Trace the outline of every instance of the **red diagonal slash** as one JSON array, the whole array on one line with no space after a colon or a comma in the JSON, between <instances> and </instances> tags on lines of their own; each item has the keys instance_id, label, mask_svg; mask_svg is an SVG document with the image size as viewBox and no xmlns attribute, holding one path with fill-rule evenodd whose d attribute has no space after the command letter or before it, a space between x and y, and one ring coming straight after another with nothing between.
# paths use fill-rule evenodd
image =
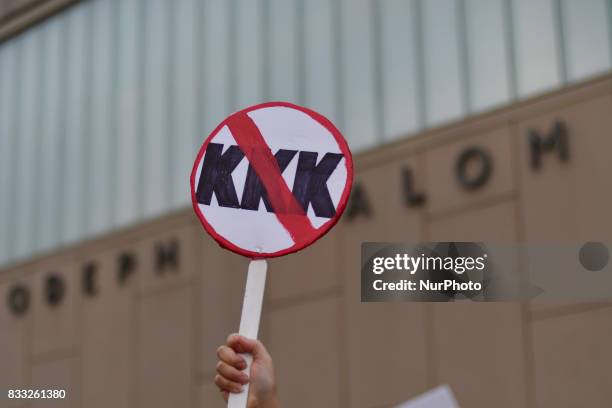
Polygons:
<instances>
[{"instance_id":1,"label":"red diagonal slash","mask_svg":"<svg viewBox=\"0 0 612 408\"><path fill-rule=\"evenodd\" d=\"M291 236L295 244L301 244L311 239L316 232L302 207L290 190L281 174L280 167L258 128L248 114L243 112L239 112L229 117L226 123L236 141L259 177L266 191L271 205L278 219Z\"/></svg>"}]
</instances>

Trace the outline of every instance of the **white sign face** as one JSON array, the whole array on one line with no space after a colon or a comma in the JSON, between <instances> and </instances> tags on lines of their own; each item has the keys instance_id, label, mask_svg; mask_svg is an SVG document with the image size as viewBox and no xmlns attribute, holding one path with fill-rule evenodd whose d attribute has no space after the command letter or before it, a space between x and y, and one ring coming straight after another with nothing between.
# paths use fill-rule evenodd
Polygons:
<instances>
[{"instance_id":1,"label":"white sign face","mask_svg":"<svg viewBox=\"0 0 612 408\"><path fill-rule=\"evenodd\" d=\"M447 385L443 385L429 391L403 404L396 406L396 408L459 408L459 407L450 389Z\"/></svg>"},{"instance_id":2,"label":"white sign face","mask_svg":"<svg viewBox=\"0 0 612 408\"><path fill-rule=\"evenodd\" d=\"M297 251L311 244L323 235L336 223L346 206L352 183L353 171L351 154L343 137L330 121L313 111L289 103L274 102L254 106L233 114L221 123L205 141L195 162L191 177L191 185L193 206L205 229L224 247L240 254L256 258L279 256Z\"/></svg>"}]
</instances>

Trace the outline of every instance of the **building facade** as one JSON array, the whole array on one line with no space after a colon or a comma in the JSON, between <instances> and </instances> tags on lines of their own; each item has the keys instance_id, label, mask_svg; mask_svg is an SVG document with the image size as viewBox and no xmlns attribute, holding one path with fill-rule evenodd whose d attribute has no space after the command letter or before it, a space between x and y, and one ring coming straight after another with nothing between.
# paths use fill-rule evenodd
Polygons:
<instances>
[{"instance_id":1,"label":"building facade","mask_svg":"<svg viewBox=\"0 0 612 408\"><path fill-rule=\"evenodd\" d=\"M221 249L203 231L188 205L188 173L198 145L219 120L236 108L266 99L284 99L314 107L338 123L355 152L356 183L350 207L338 226L311 249L270 262L261 333L274 358L283 407L390 407L442 383L449 384L462 407L544 407L607 406L612 396L609 379L612 307L608 304L472 303L406 303L368 304L360 302L360 242L368 241L611 242L610 193L612 106L608 1L351 1L82 1L0 44L1 205L0 338L0 389L38 387L65 388L68 398L56 401L0 401L1 407L223 407L213 382L217 347L238 325L247 260ZM30 19L48 1L12 10L14 18ZM456 164L468 154L466 168Z\"/></svg>"}]
</instances>

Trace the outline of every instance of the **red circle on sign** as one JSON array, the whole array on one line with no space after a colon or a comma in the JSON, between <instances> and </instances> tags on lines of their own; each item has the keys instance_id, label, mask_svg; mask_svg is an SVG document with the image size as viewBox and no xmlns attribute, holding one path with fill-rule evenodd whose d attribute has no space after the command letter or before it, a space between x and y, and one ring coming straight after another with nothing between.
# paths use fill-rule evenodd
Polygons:
<instances>
[{"instance_id":1,"label":"red circle on sign","mask_svg":"<svg viewBox=\"0 0 612 408\"><path fill-rule=\"evenodd\" d=\"M286 102L270 102L252 106L231 115L218 125L206 139L199 151L191 173L190 182L193 208L205 230L223 247L241 255L252 258L268 258L281 256L298 251L310 245L323 236L336 224L346 207L353 181L353 165L351 153L345 140L339 131L327 118L312 110ZM333 216L318 226L313 226L308 214L308 202L305 209L300 205L283 178L281 169L265 139L265 135L248 113L274 107L289 108L305 114L332 135L342 156L338 164L345 166L346 176ZM212 225L212 213L207 219L206 212L218 211L221 206L212 206L211 198L213 195L219 200L215 193L209 192L209 202L205 205L197 201L197 187L208 146L226 128L230 131L229 135L234 138L240 151L248 161L249 169L253 168L267 196L269 204L277 220L289 235L293 244L270 251L258 251L233 241L238 241ZM246 211L231 204L229 209L224 207L223 211ZM254 213L265 214L259 211L259 200ZM231 173L236 167L236 163L229 172L229 178L232 179ZM222 217L234 217L227 212ZM215 219L222 216L215 213ZM298 160L296 156L289 161ZM298 128L297 132L304 131Z\"/></svg>"}]
</instances>

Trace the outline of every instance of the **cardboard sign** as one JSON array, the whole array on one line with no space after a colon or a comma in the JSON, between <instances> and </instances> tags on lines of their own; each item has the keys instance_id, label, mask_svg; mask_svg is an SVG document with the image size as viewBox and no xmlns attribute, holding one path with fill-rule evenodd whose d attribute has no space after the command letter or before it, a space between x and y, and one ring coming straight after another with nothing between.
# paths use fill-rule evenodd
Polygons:
<instances>
[{"instance_id":1,"label":"cardboard sign","mask_svg":"<svg viewBox=\"0 0 612 408\"><path fill-rule=\"evenodd\" d=\"M296 105L280 102L273 102L253 106L233 114L223 121L206 139L199 152L191 174L191 187L193 207L206 231L223 247L250 258L270 258L298 251L311 244L332 228L344 211L350 193L353 176L352 157L344 138L332 123L320 114Z\"/></svg>"}]
</instances>

